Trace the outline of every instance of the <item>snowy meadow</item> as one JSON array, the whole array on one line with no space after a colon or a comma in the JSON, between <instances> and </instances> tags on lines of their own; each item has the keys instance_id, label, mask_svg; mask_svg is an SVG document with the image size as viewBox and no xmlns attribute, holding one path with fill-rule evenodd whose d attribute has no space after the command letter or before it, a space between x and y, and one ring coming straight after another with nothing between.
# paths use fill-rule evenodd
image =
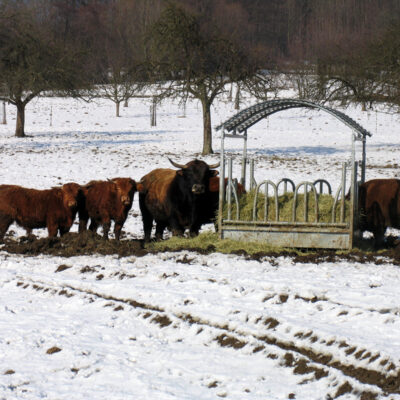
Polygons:
<instances>
[{"instance_id":1,"label":"snowy meadow","mask_svg":"<svg viewBox=\"0 0 400 400\"><path fill-rule=\"evenodd\" d=\"M193 399L271 400L280 399L400 399L400 269L398 264L384 255L362 260L331 257L313 262L301 262L288 255L255 259L240 255L204 254L186 251L124 256L96 254L69 257L11 254L0 246L0 399L122 399L146 400ZM93 179L128 177L138 180L152 169L170 167L167 156L182 164L198 157L212 164L219 160L220 134L213 131L214 155L201 158L202 138L201 104L195 101L188 102L185 109L175 102L163 102L157 109L157 126L150 127L150 99L132 99L120 118L114 117L114 104L100 99L90 103L61 98L37 98L26 109L26 139L14 138L15 108L7 106L8 125L0 125L0 183L43 189L69 182L84 184ZM341 177L341 164L350 158L351 130L327 113L301 109L293 109L274 114L249 129L248 152L256 161L256 179L278 180L287 176L297 183L304 180L327 179L336 191ZM399 178L400 118L383 110L362 111L354 106L341 110L373 134L367 141L367 178ZM122 241L137 240L144 236L137 196L124 227ZM236 113L231 103L221 98L212 109L213 127ZM234 175L239 176L242 142L226 141L226 151L235 157ZM22 228L12 224L7 237L16 241L26 233ZM242 109L255 103L254 99L244 98ZM47 237L47 230L34 230L38 238ZM212 225L205 225L202 231L213 230ZM71 230L76 233L79 228L76 221Z\"/></svg>"}]
</instances>

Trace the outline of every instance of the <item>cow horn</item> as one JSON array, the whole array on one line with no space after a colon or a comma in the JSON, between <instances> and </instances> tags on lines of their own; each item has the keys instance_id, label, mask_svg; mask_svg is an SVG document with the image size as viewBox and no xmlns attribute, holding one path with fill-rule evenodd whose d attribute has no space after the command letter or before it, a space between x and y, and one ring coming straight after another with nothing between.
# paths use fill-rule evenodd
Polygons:
<instances>
[{"instance_id":1,"label":"cow horn","mask_svg":"<svg viewBox=\"0 0 400 400\"><path fill-rule=\"evenodd\" d=\"M175 162L169 158L168 159L171 163L171 164L177 168L182 169L186 168L186 165L180 164L179 164Z\"/></svg>"},{"instance_id":2,"label":"cow horn","mask_svg":"<svg viewBox=\"0 0 400 400\"><path fill-rule=\"evenodd\" d=\"M209 168L212 169L218 168L220 166L220 162L217 163L212 165L209 165Z\"/></svg>"}]
</instances>

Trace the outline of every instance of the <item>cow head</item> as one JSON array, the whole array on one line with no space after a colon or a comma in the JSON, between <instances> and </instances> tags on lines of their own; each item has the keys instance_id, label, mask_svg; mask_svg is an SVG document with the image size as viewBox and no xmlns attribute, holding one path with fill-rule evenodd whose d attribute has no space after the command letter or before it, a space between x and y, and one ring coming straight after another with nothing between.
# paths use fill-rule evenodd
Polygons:
<instances>
[{"instance_id":1,"label":"cow head","mask_svg":"<svg viewBox=\"0 0 400 400\"><path fill-rule=\"evenodd\" d=\"M68 184L64 184L61 188L63 196L63 202L65 207L68 208L74 208L78 206L78 203L79 199L82 195L82 188L79 184L75 183L66 183Z\"/></svg>"},{"instance_id":2,"label":"cow head","mask_svg":"<svg viewBox=\"0 0 400 400\"><path fill-rule=\"evenodd\" d=\"M193 194L198 195L204 193L208 187L210 177L218 175L218 171L212 169L218 167L220 163L209 165L206 162L196 159L187 163L186 165L179 164L170 159L169 160L172 165L179 169L176 173L184 178L185 181L188 186Z\"/></svg>"},{"instance_id":3,"label":"cow head","mask_svg":"<svg viewBox=\"0 0 400 400\"><path fill-rule=\"evenodd\" d=\"M133 179L129 178L115 178L111 180L116 186L117 190L117 196L120 200L123 205L125 206L129 206L131 205L133 200L134 194L137 190L136 183Z\"/></svg>"}]
</instances>

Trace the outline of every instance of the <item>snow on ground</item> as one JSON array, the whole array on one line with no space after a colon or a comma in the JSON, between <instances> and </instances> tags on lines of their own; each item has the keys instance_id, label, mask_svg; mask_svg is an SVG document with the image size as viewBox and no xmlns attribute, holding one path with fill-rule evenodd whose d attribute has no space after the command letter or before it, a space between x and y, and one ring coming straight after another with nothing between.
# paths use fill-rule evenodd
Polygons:
<instances>
[{"instance_id":1,"label":"snow on ground","mask_svg":"<svg viewBox=\"0 0 400 400\"><path fill-rule=\"evenodd\" d=\"M95 255L66 258L46 256L27 257L0 252L0 399L264 399L297 399L360 398L399 399L400 343L400 301L397 294L400 281L400 268L383 260L380 264L349 262L294 263L288 256L257 261L234 255L213 254L208 256L187 252L125 257ZM23 139L14 138L15 108L7 106L8 125L0 125L0 182L37 188L47 188L71 181L84 184L90 180L129 176L137 180L151 169L170 166L167 157L183 163L200 156L202 145L202 125L201 106L196 102L188 102L186 110L168 101L157 108L157 127L150 127L149 101L134 98L119 118L115 118L113 103L101 100L91 103L59 98L39 98L27 106L26 131L31 137ZM327 113L295 109L275 114L249 130L248 150L257 160L256 178L276 181L287 176L296 182L326 178L336 191L341 175L341 163L350 158L351 130ZM400 177L397 156L400 146L398 135L399 117L384 112L366 111L350 107L342 110L374 135L367 142L367 179L378 177ZM138 204L136 198L124 229L127 239L141 238L143 234ZM235 114L232 104L220 100L213 109L213 127ZM239 176L242 142L226 141L227 151L235 155L234 175ZM214 135L214 151L219 152L220 137L217 131ZM12 225L13 236L22 236L25 230ZM216 154L203 159L210 163L220 160ZM34 232L41 237L48 235L44 229ZM242 108L255 103L248 98Z\"/></svg>"}]
</instances>

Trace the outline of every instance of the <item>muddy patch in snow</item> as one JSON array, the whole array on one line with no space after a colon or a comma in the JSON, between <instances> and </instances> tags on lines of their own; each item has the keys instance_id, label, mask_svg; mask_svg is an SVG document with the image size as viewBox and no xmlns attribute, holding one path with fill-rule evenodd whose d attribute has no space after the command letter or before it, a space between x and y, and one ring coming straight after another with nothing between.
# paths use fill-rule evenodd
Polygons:
<instances>
[{"instance_id":1,"label":"muddy patch in snow","mask_svg":"<svg viewBox=\"0 0 400 400\"><path fill-rule=\"evenodd\" d=\"M89 231L80 234L74 233L68 233L62 237L50 238L42 238L38 239L33 236L23 237L16 240L11 238L5 239L5 243L2 249L10 253L17 254L31 255L33 256L41 254L66 257L95 254L108 255L116 254L122 257L131 255L140 256L147 254L143 247L143 242L140 240L123 240L119 241L111 239L107 240L98 235Z\"/></svg>"},{"instance_id":2,"label":"muddy patch in snow","mask_svg":"<svg viewBox=\"0 0 400 400\"><path fill-rule=\"evenodd\" d=\"M68 233L62 237L50 238L37 238L32 235L18 238L6 237L4 245L0 249L13 254L20 254L30 256L35 256L41 254L66 257L97 254L104 255L117 255L121 257L132 256L143 256L147 254L167 251L174 253L188 250L194 253L203 254L210 254L216 252L215 247L211 246L207 248L189 248L169 249L168 246L159 251L146 249L142 240L134 239L126 239L118 241L113 239L105 240L99 235L88 231L83 233ZM318 264L326 262L335 262L346 261L350 262L382 264L393 263L400 266L400 246L396 240L387 240L385 249L378 251L373 251L366 240L362 248L347 252L339 252L332 250L311 250L299 251L283 249L280 251L269 251L249 254L244 250L231 252L248 260L267 261L274 264L277 257L287 257L292 259L294 263L303 263ZM195 259L186 255L175 261L189 264Z\"/></svg>"}]
</instances>

